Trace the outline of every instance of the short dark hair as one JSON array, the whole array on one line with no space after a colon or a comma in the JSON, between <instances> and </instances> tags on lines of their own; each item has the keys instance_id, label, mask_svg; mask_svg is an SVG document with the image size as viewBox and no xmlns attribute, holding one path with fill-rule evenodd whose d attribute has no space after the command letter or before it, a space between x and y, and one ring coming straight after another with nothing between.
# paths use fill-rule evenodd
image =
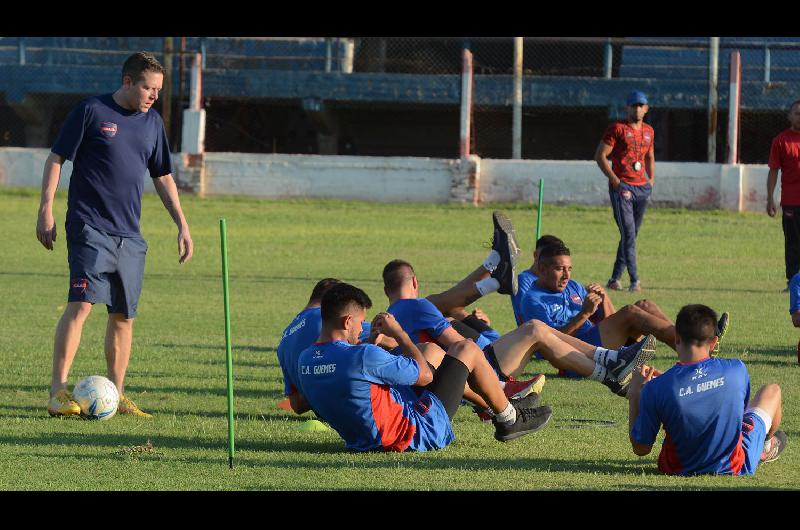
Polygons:
<instances>
[{"instance_id":1,"label":"short dark hair","mask_svg":"<svg viewBox=\"0 0 800 530\"><path fill-rule=\"evenodd\" d=\"M319 281L315 286L312 291L311 295L309 299L309 304L317 301L321 301L322 297L330 288L339 283L343 283L339 280L334 278L326 278Z\"/></svg>"},{"instance_id":2,"label":"short dark hair","mask_svg":"<svg viewBox=\"0 0 800 530\"><path fill-rule=\"evenodd\" d=\"M537 240L535 245L535 249L539 249L551 245L558 245L565 246L564 242L559 238L553 235L543 235Z\"/></svg>"},{"instance_id":3,"label":"short dark hair","mask_svg":"<svg viewBox=\"0 0 800 530\"><path fill-rule=\"evenodd\" d=\"M545 246L540 250L538 262L545 266L551 265L553 260L555 257L564 255L569 256L571 255L569 248L562 244L554 244Z\"/></svg>"},{"instance_id":4,"label":"short dark hair","mask_svg":"<svg viewBox=\"0 0 800 530\"><path fill-rule=\"evenodd\" d=\"M160 73L165 76L166 70L151 53L143 52L138 52L128 57L123 65L122 70L122 77L129 76L132 82L135 83L142 79L144 72L150 71Z\"/></svg>"},{"instance_id":5,"label":"short dark hair","mask_svg":"<svg viewBox=\"0 0 800 530\"><path fill-rule=\"evenodd\" d=\"M404 270L404 269L409 268L412 274L415 274L414 270L410 263L404 260L399 259L395 259L385 265L382 275L385 289L390 292L393 292L400 288L407 277L408 277Z\"/></svg>"},{"instance_id":6,"label":"short dark hair","mask_svg":"<svg viewBox=\"0 0 800 530\"><path fill-rule=\"evenodd\" d=\"M716 336L718 319L716 312L707 306L700 304L693 304L682 307L677 316L675 324L676 332L682 340L690 344L697 345L701 345L707 343Z\"/></svg>"},{"instance_id":7,"label":"short dark hair","mask_svg":"<svg viewBox=\"0 0 800 530\"><path fill-rule=\"evenodd\" d=\"M791 103L790 107L789 108L789 112L791 112L793 108L797 105L800 105L800 99L798 99Z\"/></svg>"},{"instance_id":8,"label":"short dark hair","mask_svg":"<svg viewBox=\"0 0 800 530\"><path fill-rule=\"evenodd\" d=\"M322 297L321 302L321 315L324 323L333 323L342 316L354 305L366 310L372 307L372 303L368 295L362 290L347 283L341 282L331 286Z\"/></svg>"}]
</instances>

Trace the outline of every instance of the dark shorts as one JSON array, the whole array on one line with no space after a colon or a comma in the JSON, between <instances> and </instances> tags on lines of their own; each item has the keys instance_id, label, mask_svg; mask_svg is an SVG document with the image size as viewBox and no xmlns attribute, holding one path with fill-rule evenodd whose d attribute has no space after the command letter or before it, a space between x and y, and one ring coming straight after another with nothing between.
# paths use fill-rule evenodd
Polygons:
<instances>
[{"instance_id":1,"label":"dark shorts","mask_svg":"<svg viewBox=\"0 0 800 530\"><path fill-rule=\"evenodd\" d=\"M505 375L499 367L499 363L497 359L492 345L487 345L483 350L484 355L492 368L493 368L498 378L502 382L509 381L509 376Z\"/></svg>"},{"instance_id":2,"label":"dark shorts","mask_svg":"<svg viewBox=\"0 0 800 530\"><path fill-rule=\"evenodd\" d=\"M70 222L66 227L70 285L68 295L68 302L106 303L109 313L122 313L127 318L133 318L136 314L138 302L142 287L147 243L143 238L113 236L80 222Z\"/></svg>"},{"instance_id":3,"label":"dark shorts","mask_svg":"<svg viewBox=\"0 0 800 530\"><path fill-rule=\"evenodd\" d=\"M602 342L600 333L599 326L595 325L588 329L585 333L579 335L575 337L593 346L602 346Z\"/></svg>"},{"instance_id":4,"label":"dark shorts","mask_svg":"<svg viewBox=\"0 0 800 530\"><path fill-rule=\"evenodd\" d=\"M454 417L461 403L464 390L469 374L469 369L460 360L446 354L435 373L432 382L424 388L429 392L433 393L442 403L450 420Z\"/></svg>"}]
</instances>

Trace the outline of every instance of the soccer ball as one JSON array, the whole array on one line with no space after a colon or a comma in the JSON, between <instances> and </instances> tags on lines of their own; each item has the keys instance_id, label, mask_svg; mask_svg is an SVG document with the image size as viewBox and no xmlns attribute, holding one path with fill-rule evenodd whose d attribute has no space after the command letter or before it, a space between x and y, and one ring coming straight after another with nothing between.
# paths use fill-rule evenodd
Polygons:
<instances>
[{"instance_id":1,"label":"soccer ball","mask_svg":"<svg viewBox=\"0 0 800 530\"><path fill-rule=\"evenodd\" d=\"M77 402L81 409L81 415L88 419L107 420L114 416L117 411L119 400L119 394L115 385L108 379L102 376L95 375L87 377L79 382L74 388L72 393L73 399Z\"/></svg>"}]
</instances>

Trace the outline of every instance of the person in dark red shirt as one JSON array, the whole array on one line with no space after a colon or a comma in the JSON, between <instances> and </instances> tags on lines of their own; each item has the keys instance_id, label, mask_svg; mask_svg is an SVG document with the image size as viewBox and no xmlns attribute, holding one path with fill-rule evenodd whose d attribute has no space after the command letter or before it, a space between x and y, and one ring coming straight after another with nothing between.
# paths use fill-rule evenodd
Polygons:
<instances>
[{"instance_id":1,"label":"person in dark red shirt","mask_svg":"<svg viewBox=\"0 0 800 530\"><path fill-rule=\"evenodd\" d=\"M790 107L788 118L791 126L773 139L768 163L769 169L767 184L767 212L769 216L775 217L777 210L774 200L774 193L779 170L781 178L781 195L780 204L783 212L782 220L785 242L785 263L787 283L787 288L783 291L788 293L788 283L794 275L800 271L800 100L796 100Z\"/></svg>"},{"instance_id":2,"label":"person in dark red shirt","mask_svg":"<svg viewBox=\"0 0 800 530\"><path fill-rule=\"evenodd\" d=\"M627 268L631 283L629 289L632 293L642 291L637 269L635 243L652 190L654 182L655 161L653 148L654 144L654 129L642 121L649 109L647 96L639 91L633 91L627 98L627 119L614 122L608 126L596 150L595 159L601 170L608 179L609 191L614 218L620 231L621 236L611 277L607 284L608 289L623 290L620 280L625 269ZM610 156L612 165L607 162Z\"/></svg>"}]
</instances>

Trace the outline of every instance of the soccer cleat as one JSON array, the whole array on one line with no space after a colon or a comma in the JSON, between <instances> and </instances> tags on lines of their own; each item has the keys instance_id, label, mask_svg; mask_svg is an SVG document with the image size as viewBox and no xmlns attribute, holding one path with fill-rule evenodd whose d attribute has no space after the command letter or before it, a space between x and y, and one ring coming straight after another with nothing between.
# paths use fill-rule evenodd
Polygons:
<instances>
[{"instance_id":1,"label":"soccer cleat","mask_svg":"<svg viewBox=\"0 0 800 530\"><path fill-rule=\"evenodd\" d=\"M622 382L612 379L606 379L601 383L606 386L615 394L622 397L627 397L628 390L630 382L633 376L630 373Z\"/></svg>"},{"instance_id":2,"label":"soccer cleat","mask_svg":"<svg viewBox=\"0 0 800 530\"><path fill-rule=\"evenodd\" d=\"M784 431L776 431L773 436L773 437L766 441L764 450L761 455L760 460L761 463L771 462L777 460L780 455L786 447L788 439ZM768 441L770 445L767 447Z\"/></svg>"},{"instance_id":3,"label":"soccer cleat","mask_svg":"<svg viewBox=\"0 0 800 530\"><path fill-rule=\"evenodd\" d=\"M510 380L506 381L504 389L503 389L506 396L509 400L521 399L532 393L540 393L545 383L545 374L538 374L528 381L522 381Z\"/></svg>"},{"instance_id":4,"label":"soccer cleat","mask_svg":"<svg viewBox=\"0 0 800 530\"><path fill-rule=\"evenodd\" d=\"M629 292L641 292L641 285L640 281L636 281L631 283L632 284L628 287Z\"/></svg>"},{"instance_id":5,"label":"soccer cleat","mask_svg":"<svg viewBox=\"0 0 800 530\"><path fill-rule=\"evenodd\" d=\"M119 403L117 412L120 414L126 414L146 418L153 418L152 414L147 413L143 411L131 400L124 395L120 394Z\"/></svg>"},{"instance_id":6,"label":"soccer cleat","mask_svg":"<svg viewBox=\"0 0 800 530\"><path fill-rule=\"evenodd\" d=\"M538 393L532 393L524 398L512 399L508 399L513 405L524 400L525 405L529 408L537 407L540 400L540 397ZM491 422L495 417L488 411L477 406L473 406L473 410L482 422Z\"/></svg>"},{"instance_id":7,"label":"soccer cleat","mask_svg":"<svg viewBox=\"0 0 800 530\"><path fill-rule=\"evenodd\" d=\"M496 269L491 273L491 277L497 279L500 285L497 293L512 295L516 295L518 289L517 276L515 269L517 259L520 253L520 249L517 243L514 229L510 219L506 215L498 211L493 212L494 233L492 247L500 256L501 260Z\"/></svg>"},{"instance_id":8,"label":"soccer cleat","mask_svg":"<svg viewBox=\"0 0 800 530\"><path fill-rule=\"evenodd\" d=\"M80 415L81 411L80 407L77 402L73 400L72 395L65 389L61 389L51 396L48 405L48 413L52 416L75 416Z\"/></svg>"},{"instance_id":9,"label":"soccer cleat","mask_svg":"<svg viewBox=\"0 0 800 530\"><path fill-rule=\"evenodd\" d=\"M620 281L615 279L609 279L605 288L618 291L622 291L623 289L622 285Z\"/></svg>"},{"instance_id":10,"label":"soccer cleat","mask_svg":"<svg viewBox=\"0 0 800 530\"><path fill-rule=\"evenodd\" d=\"M729 318L730 316L728 312L723 312L717 324L717 329L716 336L718 339L717 343L714 349L714 354L718 354L720 350L720 345L729 327Z\"/></svg>"},{"instance_id":11,"label":"soccer cleat","mask_svg":"<svg viewBox=\"0 0 800 530\"><path fill-rule=\"evenodd\" d=\"M517 413L516 421L510 425L503 424L493 420L495 428L495 438L499 441L506 442L537 431L543 428L549 421L552 416L552 411L549 406L533 407L523 406L522 402L530 398L525 398L513 404Z\"/></svg>"},{"instance_id":12,"label":"soccer cleat","mask_svg":"<svg viewBox=\"0 0 800 530\"><path fill-rule=\"evenodd\" d=\"M654 335L647 335L641 340L633 345L619 348L616 360L606 364L609 375L618 381L624 381L631 374L634 369L638 369L649 361L654 355L656 347L656 341Z\"/></svg>"}]
</instances>

